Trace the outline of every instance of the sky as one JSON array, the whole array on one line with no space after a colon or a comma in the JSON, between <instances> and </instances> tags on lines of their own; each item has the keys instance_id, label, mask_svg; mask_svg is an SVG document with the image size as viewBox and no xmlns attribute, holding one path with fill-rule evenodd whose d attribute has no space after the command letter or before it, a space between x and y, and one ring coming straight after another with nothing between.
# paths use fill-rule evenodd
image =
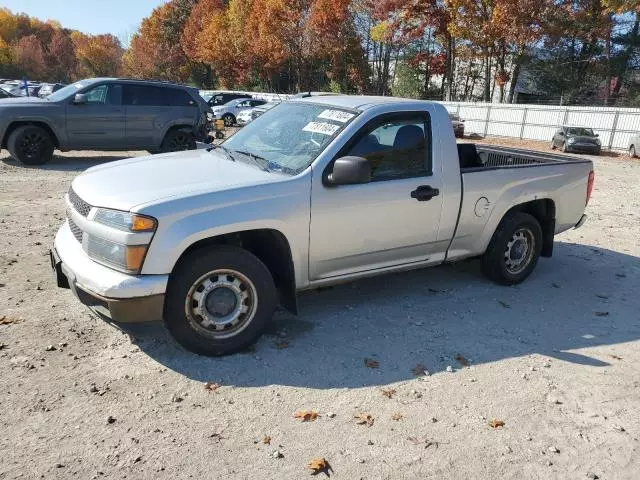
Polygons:
<instances>
[{"instance_id":1,"label":"sky","mask_svg":"<svg viewBox=\"0 0 640 480\"><path fill-rule=\"evenodd\" d=\"M43 20L51 19L60 22L63 27L75 29L91 34L110 33L120 38L124 43L128 43L128 37L136 31L142 19L150 14L153 9L166 1L163 0L26 0L0 0L0 7L5 7L16 13L22 12Z\"/></svg>"}]
</instances>

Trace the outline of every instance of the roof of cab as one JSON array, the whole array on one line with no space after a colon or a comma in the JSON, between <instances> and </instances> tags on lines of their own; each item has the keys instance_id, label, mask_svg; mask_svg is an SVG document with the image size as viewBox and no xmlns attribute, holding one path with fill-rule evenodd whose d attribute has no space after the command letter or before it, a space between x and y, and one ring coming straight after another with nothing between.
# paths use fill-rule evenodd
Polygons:
<instances>
[{"instance_id":1,"label":"roof of cab","mask_svg":"<svg viewBox=\"0 0 640 480\"><path fill-rule=\"evenodd\" d=\"M421 103L428 104L433 103L427 101L385 96L374 96L340 95L330 96L314 96L298 99L292 99L291 101L322 104L351 109L364 110L376 106L384 104Z\"/></svg>"}]
</instances>

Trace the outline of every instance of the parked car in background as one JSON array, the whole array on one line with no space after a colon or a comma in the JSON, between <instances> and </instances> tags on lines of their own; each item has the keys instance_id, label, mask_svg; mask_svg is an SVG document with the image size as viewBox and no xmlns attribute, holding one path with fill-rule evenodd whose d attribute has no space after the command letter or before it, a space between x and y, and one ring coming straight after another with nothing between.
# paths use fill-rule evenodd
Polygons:
<instances>
[{"instance_id":1,"label":"parked car in background","mask_svg":"<svg viewBox=\"0 0 640 480\"><path fill-rule=\"evenodd\" d=\"M281 103L280 101L276 101L274 102L269 102L261 106L259 106L255 108L251 111L252 120L254 120L260 116L267 111L273 108Z\"/></svg>"},{"instance_id":2,"label":"parked car in background","mask_svg":"<svg viewBox=\"0 0 640 480\"><path fill-rule=\"evenodd\" d=\"M195 149L197 141L207 142L208 136L207 113L211 110L195 88L162 82L111 78L94 78L80 81L61 89L45 98L23 97L1 100L0 105L0 148L7 148L13 157L27 165L40 165L51 161L55 147L61 151L77 150L147 150L153 153Z\"/></svg>"},{"instance_id":3,"label":"parked car in background","mask_svg":"<svg viewBox=\"0 0 640 480\"><path fill-rule=\"evenodd\" d=\"M628 152L629 150L629 155L632 159L640 155L640 132L634 136L630 138Z\"/></svg>"},{"instance_id":4,"label":"parked car in background","mask_svg":"<svg viewBox=\"0 0 640 480\"><path fill-rule=\"evenodd\" d=\"M449 117L451 121L455 136L455 137L460 138L464 138L464 132L465 128L464 121L460 119L459 115L451 113L449 113Z\"/></svg>"},{"instance_id":5,"label":"parked car in background","mask_svg":"<svg viewBox=\"0 0 640 480\"><path fill-rule=\"evenodd\" d=\"M577 153L588 153L598 155L601 151L601 143L598 137L591 128L572 126L564 126L556 132L552 139L551 144L552 149L560 148L563 152L568 153L574 152Z\"/></svg>"},{"instance_id":6,"label":"parked car in background","mask_svg":"<svg viewBox=\"0 0 640 480\"><path fill-rule=\"evenodd\" d=\"M223 120L226 126L232 126L236 124L237 120L237 115L244 110L248 110L260 105L263 105L268 102L263 100L251 99L239 99L231 100L231 101L223 105L212 107L212 110L214 118Z\"/></svg>"},{"instance_id":7,"label":"parked car in background","mask_svg":"<svg viewBox=\"0 0 640 480\"><path fill-rule=\"evenodd\" d=\"M42 85L43 84L30 82L27 85L27 90L21 82L17 81L11 81L0 86L3 89L7 91L14 96L18 97L21 96L25 96L36 97ZM26 94L28 89L28 95Z\"/></svg>"},{"instance_id":8,"label":"parked car in background","mask_svg":"<svg viewBox=\"0 0 640 480\"><path fill-rule=\"evenodd\" d=\"M66 85L67 84L59 83L47 83L43 84L38 92L38 97L43 98L65 87Z\"/></svg>"},{"instance_id":9,"label":"parked car in background","mask_svg":"<svg viewBox=\"0 0 640 480\"><path fill-rule=\"evenodd\" d=\"M240 99L248 99L253 98L251 94L239 92L214 92L210 97L207 103L212 107L224 105L233 100Z\"/></svg>"},{"instance_id":10,"label":"parked car in background","mask_svg":"<svg viewBox=\"0 0 640 480\"><path fill-rule=\"evenodd\" d=\"M0 88L0 99L10 98L14 98L17 96L15 95L14 95L9 91L2 88Z\"/></svg>"},{"instance_id":11,"label":"parked car in background","mask_svg":"<svg viewBox=\"0 0 640 480\"><path fill-rule=\"evenodd\" d=\"M281 103L280 101L272 101L255 107L250 109L241 111L238 115L236 120L238 125L243 126L250 122L268 110Z\"/></svg>"},{"instance_id":12,"label":"parked car in background","mask_svg":"<svg viewBox=\"0 0 640 480\"><path fill-rule=\"evenodd\" d=\"M56 235L50 258L60 287L70 288L81 302L114 321L133 322L164 319L166 327L180 344L202 355L219 355L240 351L255 341L269 324L278 304L296 314L297 292L361 278L479 257L483 275L500 285L520 284L533 272L540 257L552 256L555 234L582 226L594 182L592 161L524 150L456 143L445 107L437 103L384 97L336 96L285 102L256 119L215 148L138 158L92 167L74 179L64 201L68 217ZM525 288L510 295L528 295Z\"/></svg>"}]
</instances>

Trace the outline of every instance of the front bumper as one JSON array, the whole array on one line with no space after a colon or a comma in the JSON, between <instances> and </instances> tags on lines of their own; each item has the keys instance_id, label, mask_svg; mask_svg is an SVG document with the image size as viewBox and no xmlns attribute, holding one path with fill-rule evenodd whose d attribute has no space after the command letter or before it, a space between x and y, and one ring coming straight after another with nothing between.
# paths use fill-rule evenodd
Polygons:
<instances>
[{"instance_id":1,"label":"front bumper","mask_svg":"<svg viewBox=\"0 0 640 480\"><path fill-rule=\"evenodd\" d=\"M568 144L566 148L567 152L592 154L599 155L601 151L601 146L593 144Z\"/></svg>"},{"instance_id":2,"label":"front bumper","mask_svg":"<svg viewBox=\"0 0 640 480\"><path fill-rule=\"evenodd\" d=\"M74 294L82 303L98 313L114 321L126 323L158 320L162 318L165 292L169 275L129 275L121 273L92 261L82 249L81 245L73 236L67 222L57 233L54 247L50 252L51 262L59 287L71 289Z\"/></svg>"}]
</instances>

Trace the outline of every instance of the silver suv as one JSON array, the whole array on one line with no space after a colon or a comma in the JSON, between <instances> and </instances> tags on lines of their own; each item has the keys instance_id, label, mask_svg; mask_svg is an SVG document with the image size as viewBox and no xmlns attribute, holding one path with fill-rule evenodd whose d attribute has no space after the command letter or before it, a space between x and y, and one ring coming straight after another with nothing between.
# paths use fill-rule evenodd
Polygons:
<instances>
[{"instance_id":1,"label":"silver suv","mask_svg":"<svg viewBox=\"0 0 640 480\"><path fill-rule=\"evenodd\" d=\"M3 100L0 104L0 148L7 148L13 157L26 165L41 165L50 161L56 148L62 151L83 150L118 151L123 150L147 150L153 153L196 149L196 141L205 141L208 137L208 125L207 114L211 109L194 88L163 82L108 78L95 78L80 81L59 90L44 98L24 97Z\"/></svg>"}]
</instances>

